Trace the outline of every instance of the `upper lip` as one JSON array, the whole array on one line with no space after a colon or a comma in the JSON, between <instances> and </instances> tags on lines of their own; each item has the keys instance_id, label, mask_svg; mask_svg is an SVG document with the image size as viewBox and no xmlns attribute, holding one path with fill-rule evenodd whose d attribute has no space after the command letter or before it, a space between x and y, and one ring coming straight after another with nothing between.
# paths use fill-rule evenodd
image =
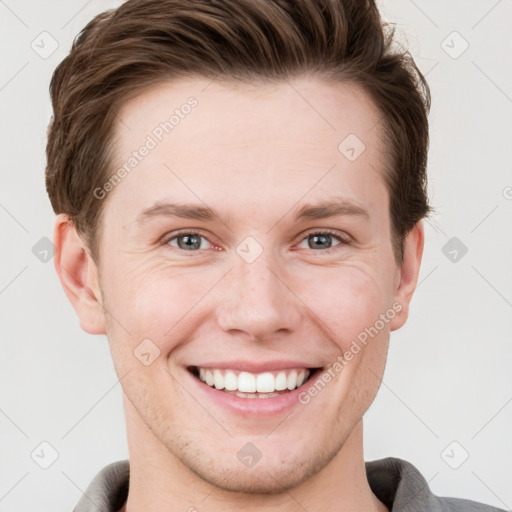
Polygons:
<instances>
[{"instance_id":1,"label":"upper lip","mask_svg":"<svg viewBox=\"0 0 512 512\"><path fill-rule=\"evenodd\" d=\"M213 362L203 363L199 363L195 365L189 365L189 368L194 366L207 369L230 369L244 371L256 374L287 369L304 368L308 369L319 368L320 366L302 362L300 361L286 360L276 361L278 360L262 362L238 360L231 361Z\"/></svg>"}]
</instances>

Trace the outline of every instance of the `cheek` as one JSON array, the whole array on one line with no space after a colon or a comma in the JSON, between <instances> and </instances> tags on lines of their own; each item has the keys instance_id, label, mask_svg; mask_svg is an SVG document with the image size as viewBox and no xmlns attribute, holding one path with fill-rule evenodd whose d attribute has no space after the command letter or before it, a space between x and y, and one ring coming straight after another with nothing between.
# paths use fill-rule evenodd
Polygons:
<instances>
[{"instance_id":1,"label":"cheek","mask_svg":"<svg viewBox=\"0 0 512 512\"><path fill-rule=\"evenodd\" d=\"M208 294L220 277L214 272L204 273L197 268L169 268L168 264L160 267L142 265L138 262L136 271L124 274L119 268L110 274L108 290L104 290L109 302L108 310L115 319L111 321L115 330L116 344L122 344L122 351L132 351L144 340L148 339L158 347L163 356L174 348L173 343L177 343L191 329L191 325L197 325L197 316L201 311L201 306L206 303Z\"/></svg>"},{"instance_id":2,"label":"cheek","mask_svg":"<svg viewBox=\"0 0 512 512\"><path fill-rule=\"evenodd\" d=\"M304 302L319 320L321 326L342 351L346 351L355 340L378 320L380 315L389 309L389 302L390 292L382 281L369 271L360 267L340 267L335 269L331 269L322 276L317 276L303 282L299 296L304 298Z\"/></svg>"}]
</instances>

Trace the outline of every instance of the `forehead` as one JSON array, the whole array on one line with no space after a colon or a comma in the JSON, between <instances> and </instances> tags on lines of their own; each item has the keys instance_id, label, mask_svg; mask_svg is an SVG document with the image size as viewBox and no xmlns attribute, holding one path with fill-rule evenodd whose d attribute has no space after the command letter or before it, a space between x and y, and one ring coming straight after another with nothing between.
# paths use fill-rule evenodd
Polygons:
<instances>
[{"instance_id":1,"label":"forehead","mask_svg":"<svg viewBox=\"0 0 512 512\"><path fill-rule=\"evenodd\" d=\"M181 142L180 132L188 131L183 135L188 137L190 129L209 146L220 146L253 142L258 135L274 139L275 143L290 141L316 147L313 143L323 139L319 150L329 149L338 151L338 142L351 133L364 138L367 145L374 142L371 132L380 119L378 110L368 95L356 84L330 83L314 78L302 78L284 82L251 84L195 78L161 83L147 89L123 105L118 116L118 122L114 128L122 144L137 144L140 132L153 135L156 139L165 138L169 144ZM226 134L231 135L230 140L225 139Z\"/></svg>"},{"instance_id":2,"label":"forehead","mask_svg":"<svg viewBox=\"0 0 512 512\"><path fill-rule=\"evenodd\" d=\"M384 160L378 128L380 116L377 109L365 92L355 85L329 83L311 77L270 84L246 84L213 81L197 78L162 83L152 87L126 103L120 111L114 129L114 169L125 167L130 173L111 193L112 197L123 192L130 197L130 207L141 209L148 206L149 199L156 200L155 193L172 194L198 202L198 198L215 201L224 200L227 207L231 198L237 197L236 206L250 207L252 198L259 197L259 204L274 204L278 196L283 207L294 204L302 197L320 195L334 191L352 197L361 203L375 202L375 195L386 193L381 176Z\"/></svg>"}]
</instances>

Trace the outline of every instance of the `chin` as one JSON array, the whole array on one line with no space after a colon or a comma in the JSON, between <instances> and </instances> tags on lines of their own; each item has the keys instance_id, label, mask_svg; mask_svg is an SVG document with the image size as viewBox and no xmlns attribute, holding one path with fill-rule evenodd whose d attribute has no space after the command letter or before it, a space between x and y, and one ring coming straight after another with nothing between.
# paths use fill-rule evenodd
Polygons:
<instances>
[{"instance_id":1,"label":"chin","mask_svg":"<svg viewBox=\"0 0 512 512\"><path fill-rule=\"evenodd\" d=\"M310 475L306 472L297 468L291 469L288 464L284 464L278 469L271 467L249 468L245 470L234 469L227 472L227 474L223 479L219 480L218 474L213 474L197 473L202 479L223 490L230 492L261 495L262 494L280 494L296 487L306 480Z\"/></svg>"},{"instance_id":2,"label":"chin","mask_svg":"<svg viewBox=\"0 0 512 512\"><path fill-rule=\"evenodd\" d=\"M193 472L203 480L225 491L250 494L280 494L295 488L322 470L334 457L339 450L335 449L330 451L319 449L307 454L302 450L293 453L284 459L274 458L268 459L264 456L251 467L241 468L242 464L238 459L223 459L222 455L218 456L202 457L199 461L196 457L192 461L182 460ZM207 462L210 457L216 462L212 464Z\"/></svg>"}]
</instances>

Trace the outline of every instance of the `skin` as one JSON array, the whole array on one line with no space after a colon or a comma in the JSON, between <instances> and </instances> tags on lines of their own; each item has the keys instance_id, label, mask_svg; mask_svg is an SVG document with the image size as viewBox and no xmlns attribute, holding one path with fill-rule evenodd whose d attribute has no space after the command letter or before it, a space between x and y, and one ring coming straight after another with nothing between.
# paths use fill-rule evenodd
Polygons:
<instances>
[{"instance_id":1,"label":"skin","mask_svg":"<svg viewBox=\"0 0 512 512\"><path fill-rule=\"evenodd\" d=\"M379 113L369 97L355 85L329 84L311 76L268 86L212 82L199 78L168 82L152 87L123 106L115 130L115 169L122 165L160 122L193 95L199 103L108 195L103 213L99 263L94 262L87 247L64 214L57 216L54 238L58 251L54 261L63 287L86 333L107 335L117 375L121 378L131 467L129 496L124 510L176 511L180 510L255 511L388 510L370 490L364 467L362 417L377 393L384 370L390 332L403 326L418 276L425 237L421 221L407 235L403 263L395 261L391 240L388 193L381 176L386 155L379 136ZM308 405L295 405L289 414L266 417L230 413L198 393L185 366L212 361L296 359L327 367L349 348L355 338L397 302L403 307ZM158 216L138 225L137 216L158 199L206 205L221 212L224 222ZM306 203L318 203L340 195L366 208L369 218L351 215L295 222L292 215ZM202 243L195 251L180 250L176 237L167 244L164 236L188 229L200 229ZM351 163L337 147L352 132L366 145L366 150ZM254 262L248 264L235 250L248 235L254 238L264 250ZM146 338L160 349L160 355L147 367L132 352ZM251 468L245 467L235 455L249 441L262 452L262 458ZM331 238L331 254L308 237L309 232L331 229L350 243Z\"/></svg>"}]
</instances>

